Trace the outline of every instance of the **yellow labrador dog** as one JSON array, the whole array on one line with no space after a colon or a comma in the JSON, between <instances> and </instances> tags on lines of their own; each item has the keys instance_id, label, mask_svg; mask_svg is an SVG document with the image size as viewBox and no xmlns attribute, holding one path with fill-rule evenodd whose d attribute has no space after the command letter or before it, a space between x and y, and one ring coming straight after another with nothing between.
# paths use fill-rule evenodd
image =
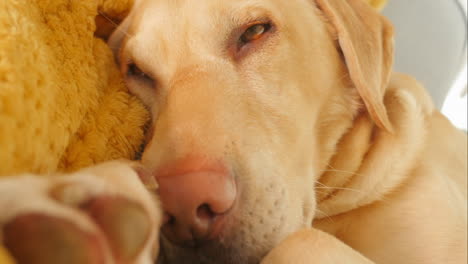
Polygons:
<instances>
[{"instance_id":1,"label":"yellow labrador dog","mask_svg":"<svg viewBox=\"0 0 468 264\"><path fill-rule=\"evenodd\" d=\"M467 263L467 135L453 127L433 106L423 87L410 77L392 72L393 50L393 31L390 23L360 0L137 0L132 11L110 40L130 90L141 99L152 113L152 125L142 160L143 166L118 162L101 165L72 175L45 180L29 177L0 183L0 204L11 208L1 217L4 244L21 263L151 263L159 253L158 262L167 264L204 263L244 264L317 263L362 264L366 263L439 264ZM148 185L157 186L164 217L155 201L138 180L138 175ZM17 199L11 199L26 182L30 183ZM157 238L160 223L162 227L160 246Z\"/></svg>"}]
</instances>

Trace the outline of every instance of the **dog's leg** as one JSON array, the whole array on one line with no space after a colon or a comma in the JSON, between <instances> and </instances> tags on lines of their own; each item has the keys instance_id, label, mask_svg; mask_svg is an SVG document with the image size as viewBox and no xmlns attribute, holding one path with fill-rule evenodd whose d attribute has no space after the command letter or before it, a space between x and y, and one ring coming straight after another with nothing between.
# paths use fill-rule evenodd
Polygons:
<instances>
[{"instance_id":1,"label":"dog's leg","mask_svg":"<svg viewBox=\"0 0 468 264\"><path fill-rule=\"evenodd\" d=\"M286 264L290 263L301 264L309 264L313 263L320 264L370 264L374 263L336 238L324 232L314 229L306 229L298 232L290 236L268 254L260 264Z\"/></svg>"},{"instance_id":2,"label":"dog's leg","mask_svg":"<svg viewBox=\"0 0 468 264\"><path fill-rule=\"evenodd\" d=\"M77 264L113 264L149 264L154 263L158 248L158 238L161 219L161 212L157 202L150 192L148 192L140 180L137 165L127 162L110 162L71 174L58 177L19 176L0 180L0 241L19 264L56 264L60 263Z\"/></svg>"}]
</instances>

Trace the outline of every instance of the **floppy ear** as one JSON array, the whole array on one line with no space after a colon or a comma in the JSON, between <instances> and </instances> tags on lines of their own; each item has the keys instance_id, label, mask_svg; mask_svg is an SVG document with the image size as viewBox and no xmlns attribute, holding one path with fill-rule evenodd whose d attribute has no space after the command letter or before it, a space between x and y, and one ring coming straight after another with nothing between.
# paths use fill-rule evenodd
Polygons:
<instances>
[{"instance_id":1,"label":"floppy ear","mask_svg":"<svg viewBox=\"0 0 468 264\"><path fill-rule=\"evenodd\" d=\"M390 132L392 131L392 126L390 122L383 102L385 91L389 81L393 64L393 54L394 50L393 41L393 28L390 23L363 0L315 0L318 7L336 30L339 44L343 53L346 64L352 81L365 104L367 110L374 121L379 127Z\"/></svg>"}]
</instances>

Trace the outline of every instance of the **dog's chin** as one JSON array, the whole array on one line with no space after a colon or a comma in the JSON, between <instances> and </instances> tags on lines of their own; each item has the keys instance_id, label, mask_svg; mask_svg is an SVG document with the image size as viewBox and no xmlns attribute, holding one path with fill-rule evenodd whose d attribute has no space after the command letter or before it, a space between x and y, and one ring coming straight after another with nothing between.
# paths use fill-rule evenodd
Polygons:
<instances>
[{"instance_id":1,"label":"dog's chin","mask_svg":"<svg viewBox=\"0 0 468 264\"><path fill-rule=\"evenodd\" d=\"M161 239L161 244L160 255L158 260L158 264L221 264L259 264L262 257L265 254L261 252L255 252L252 248L248 246L239 239L234 237L230 239L216 240L204 243L201 245L194 247L182 247L174 244L163 237Z\"/></svg>"}]
</instances>

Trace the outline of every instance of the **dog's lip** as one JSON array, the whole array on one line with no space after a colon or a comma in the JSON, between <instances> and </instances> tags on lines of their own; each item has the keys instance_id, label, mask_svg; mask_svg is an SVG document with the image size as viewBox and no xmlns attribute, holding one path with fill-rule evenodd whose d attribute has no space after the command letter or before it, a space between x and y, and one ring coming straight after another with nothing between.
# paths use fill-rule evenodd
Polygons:
<instances>
[{"instance_id":1,"label":"dog's lip","mask_svg":"<svg viewBox=\"0 0 468 264\"><path fill-rule=\"evenodd\" d=\"M221 215L219 215L215 217L215 219L211 220L214 222L210 229L207 233L207 235L205 239L207 241L211 241L215 240L221 235L224 230L225 225L226 227L227 217L229 217L225 214Z\"/></svg>"},{"instance_id":2,"label":"dog's lip","mask_svg":"<svg viewBox=\"0 0 468 264\"><path fill-rule=\"evenodd\" d=\"M167 240L170 242L184 248L199 249L211 243L218 241L224 232L225 230L225 226L227 226L228 218L227 220L228 215L217 215L213 220L213 224L203 237L196 239L192 237L192 239L183 241L175 242L170 239ZM170 220L169 215L164 221L169 222Z\"/></svg>"}]
</instances>

